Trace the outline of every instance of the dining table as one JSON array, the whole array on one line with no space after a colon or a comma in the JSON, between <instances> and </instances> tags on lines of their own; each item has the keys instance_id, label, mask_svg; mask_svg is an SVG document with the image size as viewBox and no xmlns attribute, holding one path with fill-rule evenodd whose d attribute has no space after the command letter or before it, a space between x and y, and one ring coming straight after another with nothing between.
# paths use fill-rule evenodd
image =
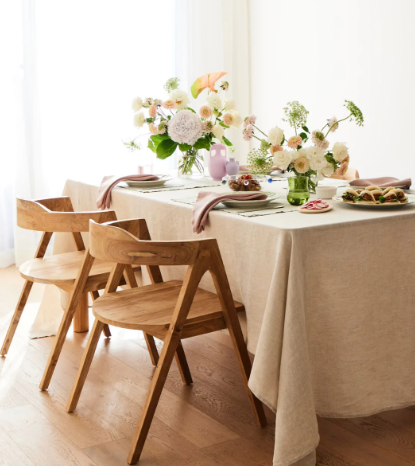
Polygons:
<instances>
[{"instance_id":1,"label":"dining table","mask_svg":"<svg viewBox=\"0 0 415 466\"><path fill-rule=\"evenodd\" d=\"M180 240L217 238L234 298L245 306L242 324L249 352L255 355L249 385L254 394L275 412L275 433L274 466L315 466L319 437L317 416L345 418L366 416L415 404L415 204L390 208L363 208L329 200L332 210L316 215L305 214L287 203L287 183L285 179L274 180L262 189L278 196L266 207L255 209L218 207L210 212L205 230L199 235L192 232L192 207L200 191L228 192L229 186L205 178L172 180L163 187L151 189L137 188L121 185L113 190L111 206L119 219L142 218L146 220L153 240ZM52 288L46 292L32 330L32 336L43 336L55 333L62 314L58 299L65 305L65 298ZM76 211L95 211L100 179L87 181L67 180L63 194L70 197ZM54 254L75 250L70 234L57 234L53 249ZM183 279L185 267L161 267L164 280ZM208 273L199 285L210 292L215 289Z\"/></svg>"}]
</instances>

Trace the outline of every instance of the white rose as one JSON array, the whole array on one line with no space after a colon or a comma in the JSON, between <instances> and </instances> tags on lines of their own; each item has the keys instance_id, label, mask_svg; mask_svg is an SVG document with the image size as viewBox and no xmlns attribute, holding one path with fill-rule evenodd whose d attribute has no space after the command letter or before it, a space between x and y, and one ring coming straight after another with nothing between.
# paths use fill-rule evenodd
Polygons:
<instances>
[{"instance_id":1,"label":"white rose","mask_svg":"<svg viewBox=\"0 0 415 466\"><path fill-rule=\"evenodd\" d=\"M270 129L268 133L268 141L273 145L280 145L283 139L284 135L283 130L276 126L276 127Z\"/></svg>"},{"instance_id":2,"label":"white rose","mask_svg":"<svg viewBox=\"0 0 415 466\"><path fill-rule=\"evenodd\" d=\"M213 134L217 139L222 140L222 139L224 135L224 129L222 126L218 125L214 125L212 131Z\"/></svg>"},{"instance_id":3,"label":"white rose","mask_svg":"<svg viewBox=\"0 0 415 466\"><path fill-rule=\"evenodd\" d=\"M212 108L212 109L221 110L223 109L223 104L221 100L221 99L217 93L211 92L207 97L206 101L208 106Z\"/></svg>"},{"instance_id":4,"label":"white rose","mask_svg":"<svg viewBox=\"0 0 415 466\"><path fill-rule=\"evenodd\" d=\"M133 123L135 127L141 128L143 125L145 121L145 118L143 113L141 111L140 113L136 113L133 118Z\"/></svg>"},{"instance_id":5,"label":"white rose","mask_svg":"<svg viewBox=\"0 0 415 466\"><path fill-rule=\"evenodd\" d=\"M338 162L341 163L349 155L347 146L343 143L336 142L333 146L332 150L334 159Z\"/></svg>"},{"instance_id":6,"label":"white rose","mask_svg":"<svg viewBox=\"0 0 415 466\"><path fill-rule=\"evenodd\" d=\"M311 146L307 148L306 149L308 154L307 156L310 161L313 159L320 159L324 158L325 149L322 148L317 146Z\"/></svg>"},{"instance_id":7,"label":"white rose","mask_svg":"<svg viewBox=\"0 0 415 466\"><path fill-rule=\"evenodd\" d=\"M325 167L321 170L321 174L327 177L328 177L332 176L334 172L334 168L332 164L331 163L327 163L326 167Z\"/></svg>"},{"instance_id":8,"label":"white rose","mask_svg":"<svg viewBox=\"0 0 415 466\"><path fill-rule=\"evenodd\" d=\"M234 111L233 113L232 111L233 119L231 126L235 128L238 128L242 123L242 118L239 113L239 112Z\"/></svg>"},{"instance_id":9,"label":"white rose","mask_svg":"<svg viewBox=\"0 0 415 466\"><path fill-rule=\"evenodd\" d=\"M180 110L186 108L190 102L190 98L186 92L180 89L175 89L169 93L169 99L173 100L175 103L175 109Z\"/></svg>"},{"instance_id":10,"label":"white rose","mask_svg":"<svg viewBox=\"0 0 415 466\"><path fill-rule=\"evenodd\" d=\"M293 158L293 151L284 150L282 151L275 152L274 157L274 164L279 168L283 170L286 170L290 164Z\"/></svg>"},{"instance_id":11,"label":"white rose","mask_svg":"<svg viewBox=\"0 0 415 466\"><path fill-rule=\"evenodd\" d=\"M319 172L324 169L327 165L327 160L324 158L326 157L312 157L310 160L310 167L311 169L316 171Z\"/></svg>"},{"instance_id":12,"label":"white rose","mask_svg":"<svg viewBox=\"0 0 415 466\"><path fill-rule=\"evenodd\" d=\"M143 102L141 98L140 97L136 97L132 102L132 107L133 111L137 112L142 108L143 104Z\"/></svg>"},{"instance_id":13,"label":"white rose","mask_svg":"<svg viewBox=\"0 0 415 466\"><path fill-rule=\"evenodd\" d=\"M225 103L225 108L228 110L234 110L236 108L236 104L235 101L231 100L226 100Z\"/></svg>"}]
</instances>

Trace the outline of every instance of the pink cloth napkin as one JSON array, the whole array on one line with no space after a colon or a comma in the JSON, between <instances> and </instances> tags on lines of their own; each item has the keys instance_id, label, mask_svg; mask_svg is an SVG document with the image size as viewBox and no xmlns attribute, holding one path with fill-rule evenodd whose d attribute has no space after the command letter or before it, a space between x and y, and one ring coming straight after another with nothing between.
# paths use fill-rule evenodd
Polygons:
<instances>
[{"instance_id":1,"label":"pink cloth napkin","mask_svg":"<svg viewBox=\"0 0 415 466\"><path fill-rule=\"evenodd\" d=\"M160 178L156 175L134 174L117 178L113 176L108 176L104 177L101 183L99 190L99 195L97 201L97 207L100 209L109 209L111 202L111 191L116 185L122 181L156 181Z\"/></svg>"},{"instance_id":2,"label":"pink cloth napkin","mask_svg":"<svg viewBox=\"0 0 415 466\"><path fill-rule=\"evenodd\" d=\"M200 233L203 231L206 224L209 213L216 205L225 200L235 200L239 201L246 200L263 200L267 199L267 195L265 193L255 192L233 193L220 194L213 192L200 192L196 202L194 205L192 215L192 220L193 232Z\"/></svg>"},{"instance_id":3,"label":"pink cloth napkin","mask_svg":"<svg viewBox=\"0 0 415 466\"><path fill-rule=\"evenodd\" d=\"M381 178L363 179L357 179L350 182L350 185L353 186L363 187L372 185L380 187L395 187L393 186L399 187L404 186L402 187L410 188L411 184L411 177L403 180L399 180L395 178L391 177L379 177Z\"/></svg>"}]
</instances>

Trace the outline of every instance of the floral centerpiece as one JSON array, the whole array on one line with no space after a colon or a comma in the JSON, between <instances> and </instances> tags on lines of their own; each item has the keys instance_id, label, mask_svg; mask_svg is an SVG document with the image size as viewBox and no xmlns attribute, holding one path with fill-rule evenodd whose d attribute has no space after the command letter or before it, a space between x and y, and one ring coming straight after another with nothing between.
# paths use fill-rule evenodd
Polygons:
<instances>
[{"instance_id":1,"label":"floral centerpiece","mask_svg":"<svg viewBox=\"0 0 415 466\"><path fill-rule=\"evenodd\" d=\"M179 163L179 174L184 175L192 174L194 168L200 173L204 172L203 159L198 150L205 149L209 150L211 146L217 142L232 146L232 142L225 136L225 129L232 127L239 127L242 123L242 118L236 110L236 103L231 100L223 99L222 94L230 89L228 82L223 81L215 88L217 81L227 73L223 72L205 74L194 82L191 88L192 95L195 99L207 88L206 103L200 107L199 112L190 107L190 95L179 88L179 78L170 78L163 88L168 94L166 99L159 99L147 98L143 100L137 96L132 103L134 114L133 121L135 126L141 129L146 124L150 134L143 134L148 137L147 147L151 149L159 159L165 159L169 157L178 149L183 153L182 157ZM131 150L140 149L140 145L136 141L140 136L123 143Z\"/></svg>"},{"instance_id":2,"label":"floral centerpiece","mask_svg":"<svg viewBox=\"0 0 415 466\"><path fill-rule=\"evenodd\" d=\"M329 177L334 174L343 175L347 170L350 159L347 146L341 142L335 142L330 148L330 143L327 137L338 129L341 121L355 121L358 126L362 126L364 121L362 111L352 102L346 100L344 106L348 111L347 117L338 120L334 117L327 120L322 128L310 132L307 126L307 119L309 112L297 101L289 102L284 109L285 117L283 121L287 122L294 131L294 135L289 137L285 135L284 130L276 126L270 129L266 135L256 124L256 116L252 115L244 119L243 138L248 141L254 138L260 141L260 148L249 152L248 161L254 172L263 173L271 170L274 165L280 169L292 172L297 176L305 176L309 178L309 186L314 190L318 180L324 176ZM305 147L305 143L311 141L312 145Z\"/></svg>"}]
</instances>

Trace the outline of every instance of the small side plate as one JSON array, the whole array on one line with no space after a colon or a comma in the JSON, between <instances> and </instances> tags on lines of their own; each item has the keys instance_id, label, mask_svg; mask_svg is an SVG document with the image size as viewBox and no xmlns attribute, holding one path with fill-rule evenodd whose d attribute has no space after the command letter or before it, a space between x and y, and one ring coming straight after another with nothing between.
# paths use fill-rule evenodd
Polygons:
<instances>
[{"instance_id":1,"label":"small side plate","mask_svg":"<svg viewBox=\"0 0 415 466\"><path fill-rule=\"evenodd\" d=\"M332 207L331 205L326 208L321 210L311 210L303 209L300 207L298 208L299 212L307 214L315 214L327 212L331 210L332 210L333 206Z\"/></svg>"}]
</instances>

